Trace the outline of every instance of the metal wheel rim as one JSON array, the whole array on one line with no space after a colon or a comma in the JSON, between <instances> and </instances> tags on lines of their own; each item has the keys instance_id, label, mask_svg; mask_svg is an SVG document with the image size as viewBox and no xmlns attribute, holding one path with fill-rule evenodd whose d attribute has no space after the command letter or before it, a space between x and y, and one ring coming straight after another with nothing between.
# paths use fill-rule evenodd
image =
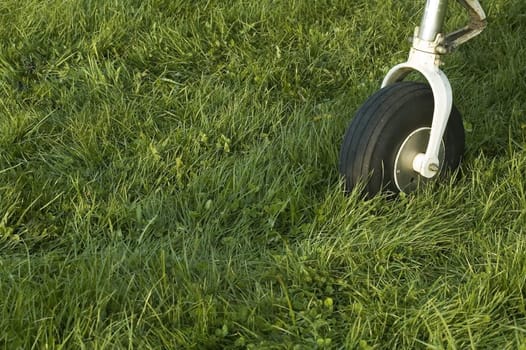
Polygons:
<instances>
[{"instance_id":1,"label":"metal wheel rim","mask_svg":"<svg viewBox=\"0 0 526 350\"><path fill-rule=\"evenodd\" d=\"M423 127L416 130L409 134L400 147L395 159L394 170L394 177L396 186L401 192L408 193L414 191L422 184L432 180L422 176L413 169L413 161L418 153L425 153L428 144L431 128L427 127ZM440 167L439 174L443 165L445 156L445 147L442 140L439 151L439 161Z\"/></svg>"}]
</instances>

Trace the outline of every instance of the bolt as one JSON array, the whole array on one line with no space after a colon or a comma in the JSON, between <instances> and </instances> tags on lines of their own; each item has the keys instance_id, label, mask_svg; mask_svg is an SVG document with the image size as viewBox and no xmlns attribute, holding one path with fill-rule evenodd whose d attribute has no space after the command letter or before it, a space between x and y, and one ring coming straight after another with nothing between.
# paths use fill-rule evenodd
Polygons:
<instances>
[{"instance_id":1,"label":"bolt","mask_svg":"<svg viewBox=\"0 0 526 350\"><path fill-rule=\"evenodd\" d=\"M438 172L439 170L439 165L435 163L431 163L428 168L430 171L434 172Z\"/></svg>"},{"instance_id":2,"label":"bolt","mask_svg":"<svg viewBox=\"0 0 526 350\"><path fill-rule=\"evenodd\" d=\"M437 46L436 49L435 49L438 54L443 55L448 53L448 48L444 46Z\"/></svg>"}]
</instances>

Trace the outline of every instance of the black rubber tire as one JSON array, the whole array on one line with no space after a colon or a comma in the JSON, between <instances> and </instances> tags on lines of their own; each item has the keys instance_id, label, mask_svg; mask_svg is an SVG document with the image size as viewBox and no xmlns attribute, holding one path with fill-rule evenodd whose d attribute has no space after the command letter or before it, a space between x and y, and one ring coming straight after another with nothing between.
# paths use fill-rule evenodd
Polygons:
<instances>
[{"instance_id":1,"label":"black rubber tire","mask_svg":"<svg viewBox=\"0 0 526 350\"><path fill-rule=\"evenodd\" d=\"M394 165L397 153L405 139L415 130L425 127L431 127L434 105L433 92L427 84L412 82L400 82L383 88L370 97L366 102L357 112L346 131L340 151L339 170L344 179L345 192L349 192L362 182L365 195L370 198L381 191L396 193L400 192L394 181ZM459 165L464 151L465 137L461 115L455 106L453 107L443 139L445 150L444 163L439 176L443 176L456 169Z\"/></svg>"}]
</instances>

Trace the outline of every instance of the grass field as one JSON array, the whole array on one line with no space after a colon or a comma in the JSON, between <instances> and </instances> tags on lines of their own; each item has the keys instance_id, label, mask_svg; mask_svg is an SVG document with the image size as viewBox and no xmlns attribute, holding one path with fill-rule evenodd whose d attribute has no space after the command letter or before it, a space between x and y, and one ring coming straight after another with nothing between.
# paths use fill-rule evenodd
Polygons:
<instances>
[{"instance_id":1,"label":"grass field","mask_svg":"<svg viewBox=\"0 0 526 350\"><path fill-rule=\"evenodd\" d=\"M346 0L208 0L2 0L0 4L0 323L0 345L6 349L388 349L525 349L526 337L526 3L522 0L483 1L491 23L484 34L447 58L446 68L468 135L461 180L428 187L418 194L389 200L380 196L364 202L357 193L343 195L337 170L339 143L354 112L378 87L388 68L405 60L411 34L420 17L424 1ZM459 25L466 19L453 3L448 28Z\"/></svg>"}]
</instances>

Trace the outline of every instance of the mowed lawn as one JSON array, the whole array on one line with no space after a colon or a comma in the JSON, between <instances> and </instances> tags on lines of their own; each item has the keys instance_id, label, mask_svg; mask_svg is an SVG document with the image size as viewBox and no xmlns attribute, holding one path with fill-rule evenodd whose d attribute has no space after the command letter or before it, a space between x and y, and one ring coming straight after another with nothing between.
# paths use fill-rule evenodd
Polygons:
<instances>
[{"instance_id":1,"label":"mowed lawn","mask_svg":"<svg viewBox=\"0 0 526 350\"><path fill-rule=\"evenodd\" d=\"M378 87L389 68L406 59L410 37L422 13L424 1L358 0L4 0L0 1L0 347L7 349L522 349L526 348L526 4L523 0L484 0L490 23L485 33L447 58L444 69L453 85L455 102L464 117L467 147L459 179L431 185L414 195L388 199L381 195L365 202L357 191L344 196L337 168L340 143L354 112ZM459 5L451 1L447 28L455 29L467 20Z\"/></svg>"}]
</instances>

